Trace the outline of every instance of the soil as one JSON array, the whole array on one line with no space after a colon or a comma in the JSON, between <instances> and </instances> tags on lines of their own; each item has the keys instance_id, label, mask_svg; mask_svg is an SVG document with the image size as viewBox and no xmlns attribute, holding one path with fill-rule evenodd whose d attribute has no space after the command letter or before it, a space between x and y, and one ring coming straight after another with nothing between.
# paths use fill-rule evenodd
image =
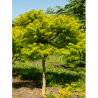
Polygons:
<instances>
[{"instance_id":1,"label":"soil","mask_svg":"<svg viewBox=\"0 0 98 98\"><path fill-rule=\"evenodd\" d=\"M37 81L33 80L19 80L15 77L18 76L14 73L12 73L12 98L45 98L39 94L42 92L42 88L39 88L39 85ZM48 91L45 93L48 94L51 92L56 93L54 94L58 94L58 89L61 87L55 87L57 88L51 87L47 87ZM42 63L40 62L30 62L31 64L42 65ZM61 65L59 64L54 64L54 68L58 67L59 66ZM78 98L76 94L71 97L69 98ZM46 65L50 64L51 63L46 63Z\"/></svg>"},{"instance_id":2,"label":"soil","mask_svg":"<svg viewBox=\"0 0 98 98\"><path fill-rule=\"evenodd\" d=\"M38 87L40 86L38 85L37 81L31 80L19 80L15 78L16 74L14 73L12 73L12 88L13 86L12 91L12 98L45 98L38 93L41 93L42 91L42 89ZM58 88L48 87L47 86L48 92L47 90L46 94L50 94L48 93L51 92L51 91L55 93L58 93Z\"/></svg>"}]
</instances>

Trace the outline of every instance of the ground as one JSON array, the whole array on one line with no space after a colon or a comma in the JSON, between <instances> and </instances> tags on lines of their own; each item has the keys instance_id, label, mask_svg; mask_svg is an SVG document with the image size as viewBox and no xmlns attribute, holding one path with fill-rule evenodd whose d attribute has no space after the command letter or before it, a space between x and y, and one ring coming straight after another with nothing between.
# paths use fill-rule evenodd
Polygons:
<instances>
[{"instance_id":1,"label":"ground","mask_svg":"<svg viewBox=\"0 0 98 98\"><path fill-rule=\"evenodd\" d=\"M16 78L16 74L14 73L12 73L12 98L43 98L39 93L43 92L42 91L41 87L40 89L39 86L39 85L37 81L31 80L19 80ZM57 88L51 87L47 87L48 91L45 93L48 94L52 91L52 92L57 94L58 93L58 89L61 87L55 87ZM43 63L39 62L30 62L30 63L38 65L41 65ZM77 95L74 95L70 98L78 98ZM59 65L59 64L55 64L54 67L60 66ZM46 65L48 64L50 63L46 63Z\"/></svg>"},{"instance_id":2,"label":"ground","mask_svg":"<svg viewBox=\"0 0 98 98\"><path fill-rule=\"evenodd\" d=\"M37 81L31 80L20 80L19 82L19 80L15 78L15 74L13 72L12 81L13 89L12 93L12 97L15 98L15 97L18 98L44 98L38 93L42 92L42 89L38 87ZM48 90L47 94L52 91L52 92L57 93L58 93L58 89L56 88L51 87L47 87L48 89Z\"/></svg>"}]
</instances>

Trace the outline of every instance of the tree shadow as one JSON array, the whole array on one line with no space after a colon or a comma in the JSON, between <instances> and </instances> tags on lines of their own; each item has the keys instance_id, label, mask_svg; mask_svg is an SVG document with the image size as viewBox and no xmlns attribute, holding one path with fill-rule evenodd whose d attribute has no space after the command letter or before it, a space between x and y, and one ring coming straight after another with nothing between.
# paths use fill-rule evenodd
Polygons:
<instances>
[{"instance_id":1,"label":"tree shadow","mask_svg":"<svg viewBox=\"0 0 98 98\"><path fill-rule=\"evenodd\" d=\"M75 75L75 76L71 74L63 72L59 74L55 72L51 73L52 72L48 72L47 71L46 76L49 75L47 76L52 76L50 77L46 77L47 83L48 86L50 83L61 85L65 85L65 83L71 84L73 81L75 82L82 77L79 75Z\"/></svg>"},{"instance_id":2,"label":"tree shadow","mask_svg":"<svg viewBox=\"0 0 98 98\"><path fill-rule=\"evenodd\" d=\"M23 68L15 67L17 68L13 68L12 76L15 80L16 79L16 81L13 81L12 86L12 87L17 89L22 87L26 87L31 89L36 88L34 87L40 88L40 85L38 81L40 79L37 79L43 75L39 72L41 71L35 68L29 68L31 69L27 68ZM15 78L18 77L20 76L23 78L18 79Z\"/></svg>"},{"instance_id":3,"label":"tree shadow","mask_svg":"<svg viewBox=\"0 0 98 98\"><path fill-rule=\"evenodd\" d=\"M17 89L22 87L31 88L29 89L34 89L35 87L39 88L39 86L37 82L35 81L27 81L27 82L23 80L18 82L13 82L12 85L12 87Z\"/></svg>"},{"instance_id":4,"label":"tree shadow","mask_svg":"<svg viewBox=\"0 0 98 98\"><path fill-rule=\"evenodd\" d=\"M33 68L20 67L22 68L16 67L13 68L13 73L16 73L16 75L13 74L13 77L15 77L19 75L22 76L22 80L21 80L18 82L14 82L12 83L12 87L18 89L16 88L26 87L32 89L36 87L37 88L41 88L42 84L42 69L35 68L31 67ZM60 73L51 71L46 71L46 85L49 86L56 84L59 85L64 85L66 83L71 84L71 82L74 82L72 81L76 82L79 78L80 80L81 76L80 74L72 75L71 73L61 72Z\"/></svg>"}]
</instances>

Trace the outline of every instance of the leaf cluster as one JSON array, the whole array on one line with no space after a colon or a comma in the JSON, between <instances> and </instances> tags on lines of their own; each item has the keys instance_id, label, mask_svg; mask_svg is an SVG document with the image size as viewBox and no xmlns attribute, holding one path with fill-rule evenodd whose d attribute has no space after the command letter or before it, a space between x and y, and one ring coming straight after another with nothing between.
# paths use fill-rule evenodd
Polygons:
<instances>
[{"instance_id":1,"label":"leaf cluster","mask_svg":"<svg viewBox=\"0 0 98 98\"><path fill-rule=\"evenodd\" d=\"M85 43L85 38L83 39L75 45L71 43L68 44L66 53L64 57L64 60L65 58L68 65L69 66L73 69L77 67L85 67L86 62L85 61L85 54L86 56L85 50L85 46L86 48Z\"/></svg>"}]
</instances>

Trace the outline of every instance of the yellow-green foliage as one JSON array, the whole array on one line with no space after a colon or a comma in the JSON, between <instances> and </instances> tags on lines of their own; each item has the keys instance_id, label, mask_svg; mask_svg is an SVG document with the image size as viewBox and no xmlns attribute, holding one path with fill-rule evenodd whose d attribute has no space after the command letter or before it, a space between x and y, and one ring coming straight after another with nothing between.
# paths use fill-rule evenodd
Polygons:
<instances>
[{"instance_id":1,"label":"yellow-green foliage","mask_svg":"<svg viewBox=\"0 0 98 98\"><path fill-rule=\"evenodd\" d=\"M18 79L19 82L22 78L22 77L23 76L19 75L15 78Z\"/></svg>"},{"instance_id":2,"label":"yellow-green foliage","mask_svg":"<svg viewBox=\"0 0 98 98\"><path fill-rule=\"evenodd\" d=\"M73 82L72 81L71 85L67 84L65 84L65 88L61 89L59 89L59 94L54 94L55 96L55 98L69 98L75 94L75 91L72 92L70 89L71 88L75 89L73 88L77 87L77 83ZM76 90L78 97L81 98L81 97L79 97L81 94L83 97L84 98L85 98L85 92L79 88L76 89Z\"/></svg>"},{"instance_id":3,"label":"yellow-green foliage","mask_svg":"<svg viewBox=\"0 0 98 98\"><path fill-rule=\"evenodd\" d=\"M68 98L74 94L70 92L72 91L67 90L69 89L67 88L65 89L59 89L59 94L55 94L56 98Z\"/></svg>"},{"instance_id":4,"label":"yellow-green foliage","mask_svg":"<svg viewBox=\"0 0 98 98\"><path fill-rule=\"evenodd\" d=\"M84 67L85 63L85 46L86 48L85 42L85 38L83 39L75 45L76 44L70 43L68 44L65 54L65 58L64 56L65 60L66 58L67 64L70 64L68 65L72 68L79 66L77 67Z\"/></svg>"},{"instance_id":5,"label":"yellow-green foliage","mask_svg":"<svg viewBox=\"0 0 98 98\"><path fill-rule=\"evenodd\" d=\"M77 85L77 83L73 82L71 84L72 87L76 87Z\"/></svg>"},{"instance_id":6,"label":"yellow-green foliage","mask_svg":"<svg viewBox=\"0 0 98 98\"><path fill-rule=\"evenodd\" d=\"M72 40L79 42L83 37L81 31L83 31L83 29L79 29L80 26L84 24L76 23L80 20L75 20L75 18L71 18L65 15L60 15L57 17L54 15L48 15L44 14L43 10L35 11L37 10L32 10L28 12L27 12L24 14L22 14L18 17L14 18L15 27L12 28L12 41L13 45L12 46L13 50L13 54L14 54L18 53L21 54L20 60L21 58L21 60L26 59L24 60L29 60L29 58L33 60L36 59L43 58L43 55L46 54L51 54L55 52L60 53L62 51L63 55L65 52L65 50L64 49L58 50L58 47L55 47L55 45L53 45L48 41L51 40L58 32L59 36L61 34L63 34L66 39L66 40L70 40L72 43Z\"/></svg>"},{"instance_id":7,"label":"yellow-green foliage","mask_svg":"<svg viewBox=\"0 0 98 98\"><path fill-rule=\"evenodd\" d=\"M84 90L83 90L79 88L77 88L77 83L76 82L72 82L71 85L67 83L66 83L64 88L58 89L59 94L58 92L58 94L52 93L52 95L50 91L50 94L46 95L44 95L41 93L39 93L40 95L46 98L65 98L69 98L75 95L78 95L78 98L84 98L85 98L85 94L86 95ZM75 91L71 91L70 89L71 88ZM75 88L76 88L76 89L75 90ZM52 97L50 97L50 96L51 96ZM82 96L83 97L81 97L81 96Z\"/></svg>"}]
</instances>

